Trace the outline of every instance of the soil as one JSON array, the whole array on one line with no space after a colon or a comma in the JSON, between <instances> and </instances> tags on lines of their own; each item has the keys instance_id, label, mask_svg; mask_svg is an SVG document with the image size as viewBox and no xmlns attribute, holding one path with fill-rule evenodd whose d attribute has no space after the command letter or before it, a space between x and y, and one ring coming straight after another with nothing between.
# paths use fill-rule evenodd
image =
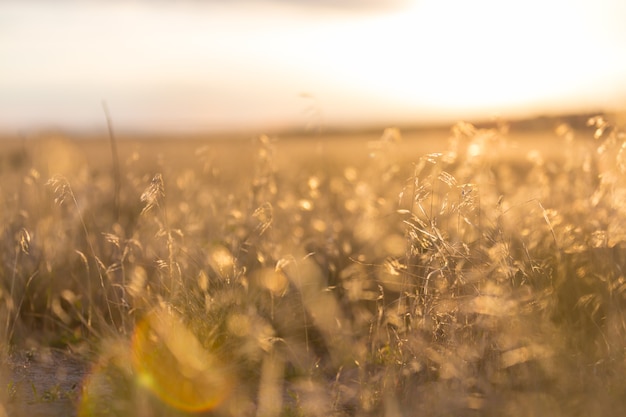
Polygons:
<instances>
[{"instance_id":1,"label":"soil","mask_svg":"<svg viewBox=\"0 0 626 417\"><path fill-rule=\"evenodd\" d=\"M60 349L45 348L41 349L21 351L10 354L0 370L0 377L3 391L0 397L0 417L10 416L15 417L62 416L72 417L77 415L77 404L80 397L80 391L81 383L89 368L85 361L78 359L77 355Z\"/></svg>"}]
</instances>

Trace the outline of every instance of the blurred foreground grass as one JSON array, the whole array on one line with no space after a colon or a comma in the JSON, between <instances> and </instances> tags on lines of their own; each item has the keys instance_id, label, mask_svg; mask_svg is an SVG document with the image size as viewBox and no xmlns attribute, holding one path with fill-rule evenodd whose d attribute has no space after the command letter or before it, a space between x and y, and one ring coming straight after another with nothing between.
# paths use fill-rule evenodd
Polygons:
<instances>
[{"instance_id":1,"label":"blurred foreground grass","mask_svg":"<svg viewBox=\"0 0 626 417\"><path fill-rule=\"evenodd\" d=\"M589 129L577 132L564 123L545 136L513 137L506 128L482 129L460 122L442 139L402 140L400 131L388 129L378 138L278 140L262 136L254 141L119 141L119 168L115 170L108 141L73 142L60 138L9 144L0 156L0 328L4 356L41 346L66 348L90 364L74 401L78 416L172 415L263 416L449 416L622 415L626 409L626 279L626 135L600 117L589 120ZM12 409L11 376L2 373L0 412Z\"/></svg>"}]
</instances>

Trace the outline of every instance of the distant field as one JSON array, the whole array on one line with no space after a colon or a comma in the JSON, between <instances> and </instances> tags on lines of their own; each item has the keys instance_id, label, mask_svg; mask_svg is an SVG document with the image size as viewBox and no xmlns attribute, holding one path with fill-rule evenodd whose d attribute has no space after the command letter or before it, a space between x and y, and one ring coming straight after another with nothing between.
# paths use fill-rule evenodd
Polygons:
<instances>
[{"instance_id":1,"label":"distant field","mask_svg":"<svg viewBox=\"0 0 626 417\"><path fill-rule=\"evenodd\" d=\"M545 131L481 129L462 122L445 131L402 132L392 129L374 134L262 137L233 140L196 138L72 138L50 135L23 140L5 139L0 148L0 324L4 366L0 372L0 415L48 414L90 416L169 415L262 416L446 416L623 415L626 410L626 278L626 137L619 127L597 117L588 128L575 130L564 124Z\"/></svg>"},{"instance_id":2,"label":"distant field","mask_svg":"<svg viewBox=\"0 0 626 417\"><path fill-rule=\"evenodd\" d=\"M172 167L181 164L198 164L203 154L207 152L217 157L214 163L229 174L249 166L255 157L255 135L241 135L223 138L219 136L181 135L172 137L162 136L135 136L121 135L116 139L120 159L125 162L134 152L139 155L142 163L148 166L156 166L160 155L168 154ZM11 136L0 137L3 149L0 159L0 167L6 174L13 168L20 167L26 156L30 162L45 170L51 159L72 159L72 165L88 164L98 169L111 168L111 149L108 136L65 135L60 133L44 133L30 138L19 138ZM368 144L375 143L383 135L382 131L365 133L305 134L288 134L268 137L278 142L274 163L280 167L289 166L295 162L308 164L337 162L341 165L353 163L365 164L372 148ZM501 159L524 159L529 151L534 149L548 157L562 158L562 150L553 130L514 130L507 134L508 145L489 156ZM449 129L400 131L402 140L394 145L395 156L404 167L409 166L424 154L446 150L451 134ZM592 142L588 131L578 131L576 136L582 142Z\"/></svg>"}]
</instances>

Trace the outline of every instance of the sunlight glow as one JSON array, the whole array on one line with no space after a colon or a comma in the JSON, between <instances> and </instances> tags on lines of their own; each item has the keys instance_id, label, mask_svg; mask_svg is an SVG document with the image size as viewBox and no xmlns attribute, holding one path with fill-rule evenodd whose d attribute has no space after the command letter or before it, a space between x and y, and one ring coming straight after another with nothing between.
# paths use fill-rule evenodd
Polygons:
<instances>
[{"instance_id":1,"label":"sunlight glow","mask_svg":"<svg viewBox=\"0 0 626 417\"><path fill-rule=\"evenodd\" d=\"M338 61L343 53L349 53L354 59L341 68L343 79L351 80L354 88L365 88L403 103L410 109L425 103L442 112L462 112L525 109L544 104L556 104L566 108L572 98L579 104L584 99L603 97L614 88L621 86L623 92L626 58L612 49L624 36L618 29L617 22L603 21L606 16L601 13L591 14L578 3L529 1L516 6L495 1L465 2L444 1L440 2L420 2L400 15L385 15L372 22L358 22L347 32L362 33L360 48L352 48L348 45L338 45L328 54ZM323 44L329 44L344 29L343 25L328 32ZM586 26L604 29L595 31L584 30ZM362 30L364 26L376 27L371 31ZM371 54L375 50L385 54Z\"/></svg>"},{"instance_id":2,"label":"sunlight glow","mask_svg":"<svg viewBox=\"0 0 626 417\"><path fill-rule=\"evenodd\" d=\"M626 26L622 24L626 5L618 0L565 2L531 0L521 3L480 0L469 2L452 0L407 2L402 6L365 13L307 4L303 6L269 0L236 6L216 2L188 3L72 3L4 2L0 7L0 36L13 42L0 42L0 130L26 128L43 124L99 129L103 123L101 99L108 102L118 127L148 129L217 130L271 128L302 128L311 123L311 106L319 119L313 123L335 126L345 125L429 123L502 114L508 116L623 107L626 97ZM315 99L315 104L302 99L302 92Z\"/></svg>"}]
</instances>

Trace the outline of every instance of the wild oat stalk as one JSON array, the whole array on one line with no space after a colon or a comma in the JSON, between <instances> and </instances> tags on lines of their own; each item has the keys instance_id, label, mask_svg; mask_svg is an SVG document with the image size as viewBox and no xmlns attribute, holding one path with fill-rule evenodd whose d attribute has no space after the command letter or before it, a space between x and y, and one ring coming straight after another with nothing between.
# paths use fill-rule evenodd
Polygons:
<instances>
[{"instance_id":1,"label":"wild oat stalk","mask_svg":"<svg viewBox=\"0 0 626 417\"><path fill-rule=\"evenodd\" d=\"M21 300L16 306L15 299L15 286L18 273L18 267L20 260L23 255L28 255L30 250L31 238L30 234L27 229L23 228L17 233L16 240L14 262L12 270L10 290L8 299L6 323L5 322L4 340L8 343L12 338L16 323L19 318L20 311L22 302L24 301L25 295L23 295ZM25 287L27 289L34 276L31 276L28 281ZM12 312L15 312L14 317L10 317Z\"/></svg>"},{"instance_id":2,"label":"wild oat stalk","mask_svg":"<svg viewBox=\"0 0 626 417\"><path fill-rule=\"evenodd\" d=\"M176 292L174 286L182 287L181 273L178 273L178 283L175 277L175 267L178 271L178 266L175 257L175 250L174 233L182 235L181 231L175 231L170 228L165 199L166 195L162 174L156 173L152 179L150 184L141 195L140 199L144 204L141 214L144 215L148 212L156 208L160 214L162 225L157 235L160 236L165 236L168 254L168 260L167 265L169 280L168 290L172 295Z\"/></svg>"},{"instance_id":3,"label":"wild oat stalk","mask_svg":"<svg viewBox=\"0 0 626 417\"><path fill-rule=\"evenodd\" d=\"M107 290L104 279L102 263L98 257L92 243L90 234L89 232L78 202L69 182L63 175L55 175L45 184L53 188L55 197L54 202L61 207L69 198L77 212L85 239L89 249L90 254L96 264L96 268L102 289L105 296L105 302L109 318L112 324L114 321L112 310L107 296ZM91 280L87 277L87 288L89 303L88 316L87 321L90 331L94 330L91 326L93 314L93 294L91 286Z\"/></svg>"}]
</instances>

